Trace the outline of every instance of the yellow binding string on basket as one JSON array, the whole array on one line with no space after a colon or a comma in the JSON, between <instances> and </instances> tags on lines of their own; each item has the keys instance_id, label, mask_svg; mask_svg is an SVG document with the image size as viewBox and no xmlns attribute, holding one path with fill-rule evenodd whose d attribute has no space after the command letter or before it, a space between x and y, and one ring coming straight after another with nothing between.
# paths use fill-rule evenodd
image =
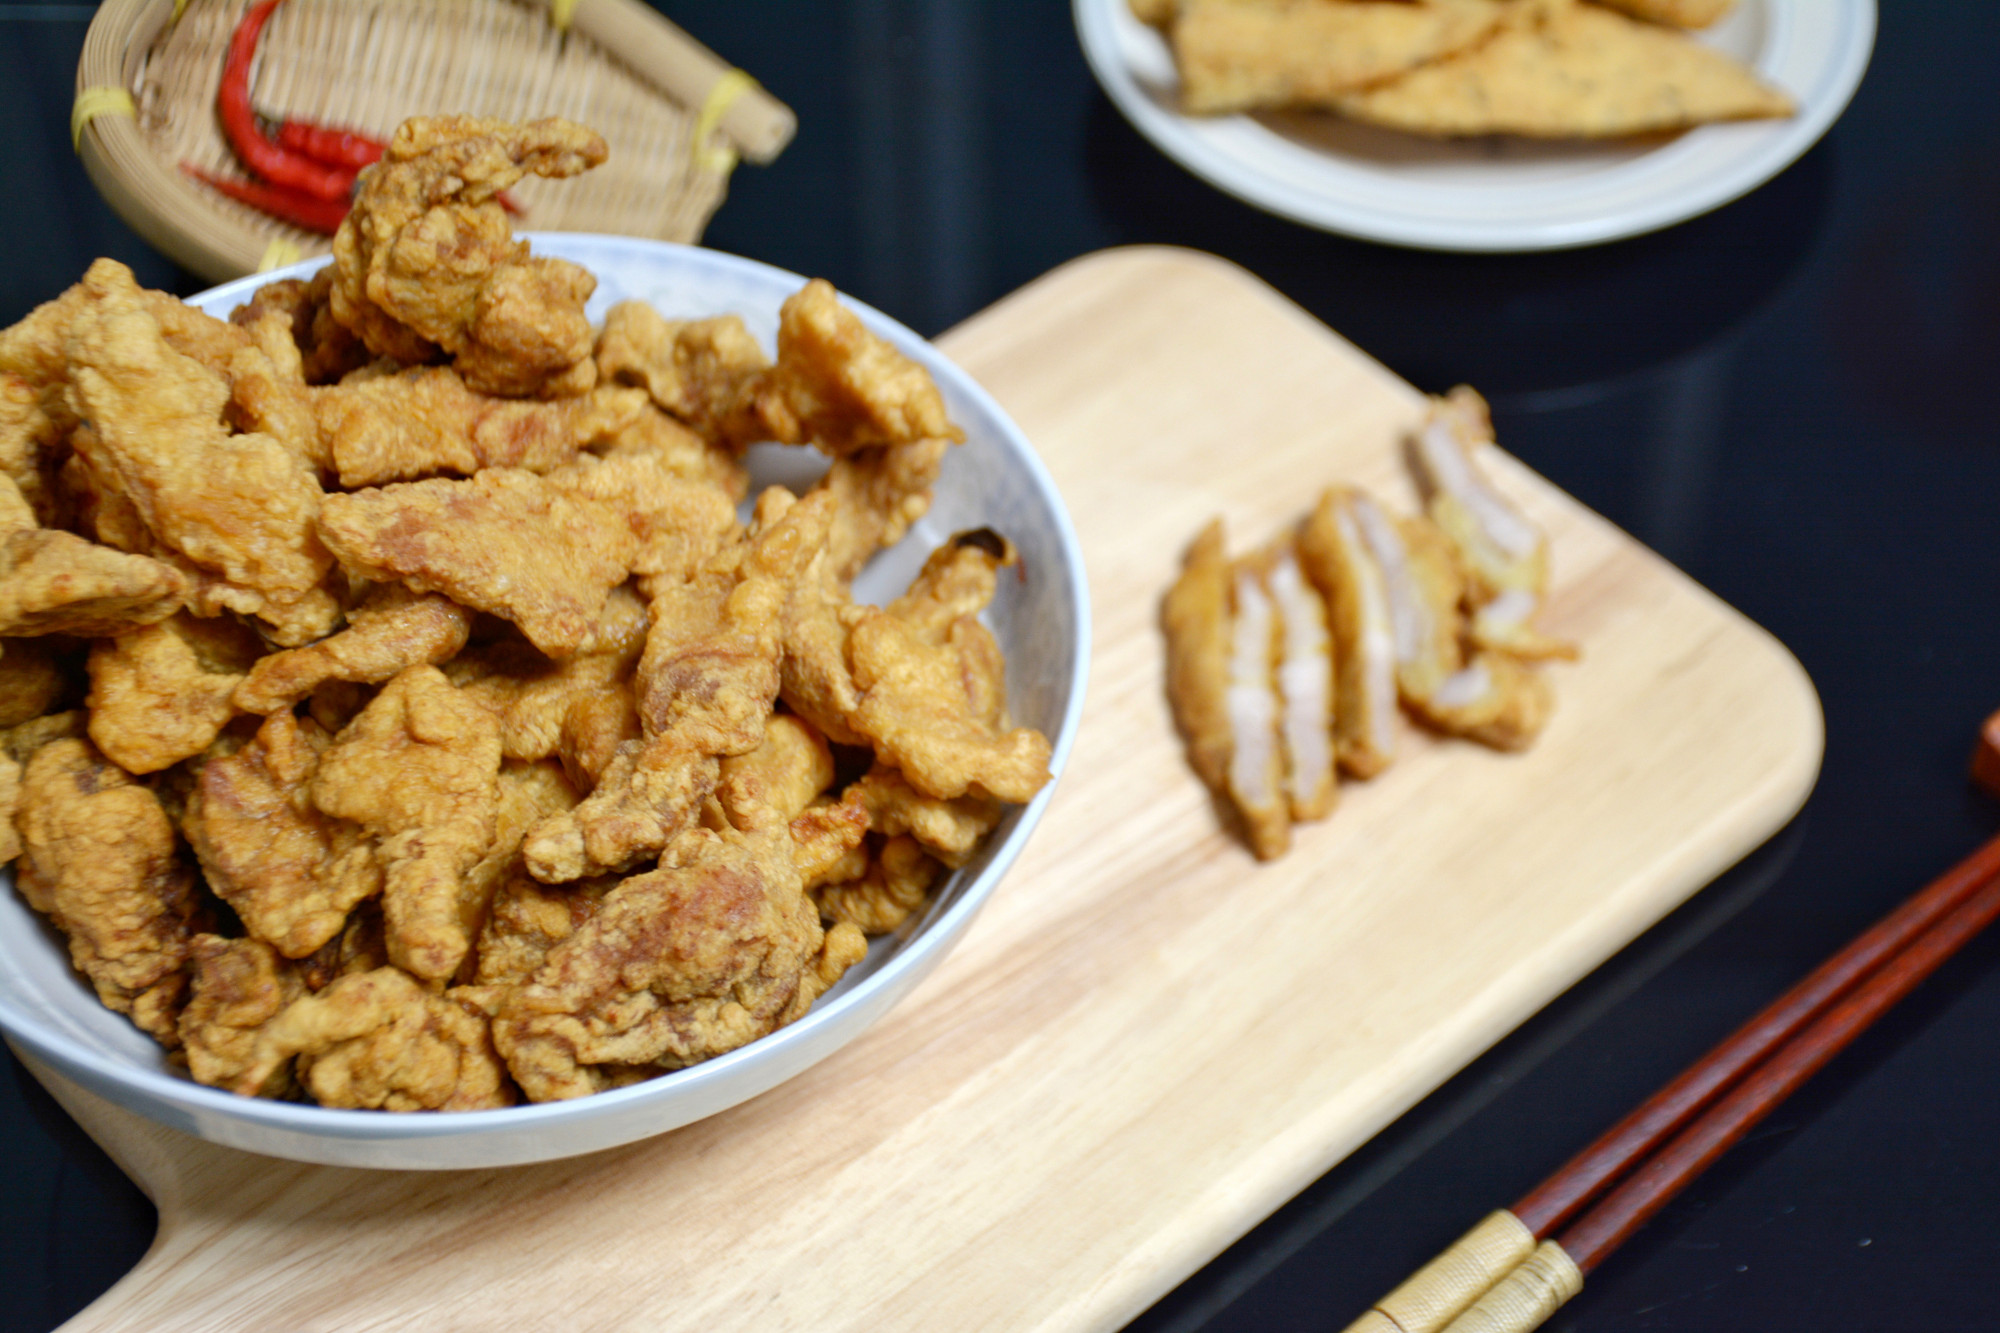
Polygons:
<instances>
[{"instance_id":1,"label":"yellow binding string on basket","mask_svg":"<svg viewBox=\"0 0 2000 1333\"><path fill-rule=\"evenodd\" d=\"M735 148L726 141L712 146L710 141L715 135L725 114L740 96L761 86L756 79L740 68L731 68L722 75L708 93L699 111L692 135L692 156L696 165L725 175L732 171L739 159Z\"/></svg>"},{"instance_id":2,"label":"yellow binding string on basket","mask_svg":"<svg viewBox=\"0 0 2000 1333\"><path fill-rule=\"evenodd\" d=\"M268 243L257 265L256 272L264 273L299 262L303 257L302 251L294 242L280 238L274 238Z\"/></svg>"},{"instance_id":3,"label":"yellow binding string on basket","mask_svg":"<svg viewBox=\"0 0 2000 1333\"><path fill-rule=\"evenodd\" d=\"M184 13L189 0L174 0L174 8L169 23L177 23Z\"/></svg>"},{"instance_id":4,"label":"yellow binding string on basket","mask_svg":"<svg viewBox=\"0 0 2000 1333\"><path fill-rule=\"evenodd\" d=\"M83 131L90 121L102 115L136 116L136 105L130 92L126 88L100 85L85 88L79 91L73 104L71 122L73 149L79 149Z\"/></svg>"},{"instance_id":5,"label":"yellow binding string on basket","mask_svg":"<svg viewBox=\"0 0 2000 1333\"><path fill-rule=\"evenodd\" d=\"M550 0L549 7L551 25L559 32L566 32L569 28L580 0Z\"/></svg>"}]
</instances>

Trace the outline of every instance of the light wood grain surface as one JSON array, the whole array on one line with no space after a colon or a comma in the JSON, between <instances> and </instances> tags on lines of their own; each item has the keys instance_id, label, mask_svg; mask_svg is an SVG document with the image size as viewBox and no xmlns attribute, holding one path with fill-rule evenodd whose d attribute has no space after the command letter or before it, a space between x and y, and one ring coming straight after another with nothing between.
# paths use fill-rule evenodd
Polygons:
<instances>
[{"instance_id":1,"label":"light wood grain surface","mask_svg":"<svg viewBox=\"0 0 2000 1333\"><path fill-rule=\"evenodd\" d=\"M942 345L995 393L1042 452L1071 508L1089 560L1096 646L1088 704L1069 772L1036 838L962 945L908 1001L841 1054L733 1112L628 1148L538 1167L407 1176L304 1166L219 1149L157 1128L59 1083L57 1096L160 1204L161 1235L138 1269L76 1319L73 1329L1104 1329L1129 1319L1583 973L1772 833L1805 799L1822 751L1817 699L1796 662L1768 636L1613 528L1506 458L1491 460L1500 480L1553 534L1556 583L1546 627L1583 643L1583 662L1554 668L1560 708L1538 748L1515 758L1413 735L1403 760L1302 833L1288 858L1261 866L1225 833L1180 755L1163 698L1157 604L1187 540L1217 511L1246 546L1298 517L1325 483L1350 479L1409 505L1395 441L1421 410L1417 393L1239 269L1190 252L1128 249L1072 262L952 332Z\"/></svg>"}]
</instances>

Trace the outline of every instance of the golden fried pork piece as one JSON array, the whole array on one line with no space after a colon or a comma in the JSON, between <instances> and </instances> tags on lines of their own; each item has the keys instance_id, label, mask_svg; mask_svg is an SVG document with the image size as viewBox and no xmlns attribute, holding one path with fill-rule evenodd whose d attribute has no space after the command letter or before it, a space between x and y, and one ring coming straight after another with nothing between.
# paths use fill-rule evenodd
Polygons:
<instances>
[{"instance_id":1,"label":"golden fried pork piece","mask_svg":"<svg viewBox=\"0 0 2000 1333\"><path fill-rule=\"evenodd\" d=\"M77 413L91 424L71 436L76 455L99 491L127 504L152 541L208 578L200 592L214 604L195 608L204 615L231 609L263 619L282 643L304 642L332 630L340 614L339 602L321 585L333 562L313 529L323 496L308 465L270 434L231 434L223 418L231 393L226 376L173 349L127 269L99 260L81 283L91 301L71 324L70 391Z\"/></svg>"},{"instance_id":2,"label":"golden fried pork piece","mask_svg":"<svg viewBox=\"0 0 2000 1333\"><path fill-rule=\"evenodd\" d=\"M944 867L910 836L894 836L887 838L858 878L819 885L811 893L823 920L837 928L845 924L870 937L892 933L926 902L931 887Z\"/></svg>"},{"instance_id":3,"label":"golden fried pork piece","mask_svg":"<svg viewBox=\"0 0 2000 1333\"><path fill-rule=\"evenodd\" d=\"M601 380L644 388L656 405L710 440L738 448L763 436L770 428L756 416L755 396L771 363L736 314L705 319L668 321L644 301L627 301L613 306L608 312L594 355Z\"/></svg>"},{"instance_id":4,"label":"golden fried pork piece","mask_svg":"<svg viewBox=\"0 0 2000 1333\"><path fill-rule=\"evenodd\" d=\"M16 762L24 764L43 746L57 740L87 740L88 715L86 710L78 708L41 716L0 730L0 750Z\"/></svg>"},{"instance_id":5,"label":"golden fried pork piece","mask_svg":"<svg viewBox=\"0 0 2000 1333\"><path fill-rule=\"evenodd\" d=\"M1361 532L1354 505L1361 494L1349 487L1326 491L1300 530L1296 543L1302 569L1327 602L1330 614L1337 672L1335 719L1336 752L1341 768L1359 778L1373 777L1393 761L1396 748L1397 663L1396 640L1385 578Z\"/></svg>"},{"instance_id":6,"label":"golden fried pork piece","mask_svg":"<svg viewBox=\"0 0 2000 1333\"><path fill-rule=\"evenodd\" d=\"M522 850L531 875L545 883L560 884L602 873L628 870L656 855L680 831L696 821L717 780L718 758L682 747L675 738L653 738L623 742L603 769L597 787L573 810L544 821L531 832Z\"/></svg>"},{"instance_id":7,"label":"golden fried pork piece","mask_svg":"<svg viewBox=\"0 0 2000 1333\"><path fill-rule=\"evenodd\" d=\"M526 860L535 877L551 884L633 866L661 850L695 819L717 780L716 755L747 753L759 746L778 691L782 620L789 588L824 547L833 501L824 495L798 500L776 486L759 499L756 527L747 541L717 554L695 578L662 589L650 608L652 621L635 678L642 739L621 745L592 794L574 811L544 824L528 838Z\"/></svg>"},{"instance_id":8,"label":"golden fried pork piece","mask_svg":"<svg viewBox=\"0 0 2000 1333\"><path fill-rule=\"evenodd\" d=\"M156 772L201 753L214 743L236 711L231 696L264 649L256 635L232 619L201 620L183 613L163 622L95 643L88 658L90 735L102 753L134 775Z\"/></svg>"},{"instance_id":9,"label":"golden fried pork piece","mask_svg":"<svg viewBox=\"0 0 2000 1333\"><path fill-rule=\"evenodd\" d=\"M288 279L267 283L253 294L247 303L231 313L230 322L248 330L275 362L296 361L302 381L309 385L331 384L368 363L372 355L356 336L333 318L329 300L336 271L330 267L321 269L310 280ZM280 327L293 346L289 359L275 345Z\"/></svg>"},{"instance_id":10,"label":"golden fried pork piece","mask_svg":"<svg viewBox=\"0 0 2000 1333\"><path fill-rule=\"evenodd\" d=\"M147 556L123 553L67 532L39 528L34 512L11 479L0 476L0 636L60 634L97 638L166 619L184 604L188 580L177 570Z\"/></svg>"},{"instance_id":11,"label":"golden fried pork piece","mask_svg":"<svg viewBox=\"0 0 2000 1333\"><path fill-rule=\"evenodd\" d=\"M1486 402L1468 386L1459 386L1442 398L1432 398L1429 416L1409 442L1408 454L1429 514L1449 542L1467 576L1471 621L1468 635L1474 644L1525 658L1575 658L1576 646L1540 633L1531 622L1545 595L1548 576L1548 542L1537 526L1493 484L1474 460L1475 451L1494 440Z\"/></svg>"},{"instance_id":12,"label":"golden fried pork piece","mask_svg":"<svg viewBox=\"0 0 2000 1333\"><path fill-rule=\"evenodd\" d=\"M557 756L583 791L591 790L621 743L639 738L640 730L630 677L642 651L650 621L649 609L628 586L613 590L584 650L568 658L550 659L523 642L502 639L468 651L444 666L447 675L470 697L492 712L500 724L503 753L508 759L535 760Z\"/></svg>"},{"instance_id":13,"label":"golden fried pork piece","mask_svg":"<svg viewBox=\"0 0 2000 1333\"><path fill-rule=\"evenodd\" d=\"M306 647L269 654L257 660L230 697L235 708L264 716L297 705L329 680L372 684L387 680L411 665L443 663L465 647L474 613L441 595L414 593L396 584L373 587L349 614L345 629Z\"/></svg>"},{"instance_id":14,"label":"golden fried pork piece","mask_svg":"<svg viewBox=\"0 0 2000 1333\"><path fill-rule=\"evenodd\" d=\"M1172 710L1186 747L1190 765L1209 788L1219 794L1227 792L1230 757L1235 747L1228 707L1231 582L1224 524L1215 518L1201 531L1184 556L1182 571L1166 595L1161 612L1167 650L1166 687Z\"/></svg>"},{"instance_id":15,"label":"golden fried pork piece","mask_svg":"<svg viewBox=\"0 0 2000 1333\"><path fill-rule=\"evenodd\" d=\"M1554 709L1554 695L1544 679L1534 670L1506 653L1481 651L1418 705L1424 718L1446 734L1470 738L1499 750L1516 751L1528 748L1545 727Z\"/></svg>"},{"instance_id":16,"label":"golden fried pork piece","mask_svg":"<svg viewBox=\"0 0 2000 1333\"><path fill-rule=\"evenodd\" d=\"M213 757L201 764L182 824L212 890L237 913L250 933L291 959L307 958L340 935L353 907L382 891L383 874L367 829L322 812L311 800L312 781L331 738L317 723L281 709L265 721L253 739L233 753Z\"/></svg>"},{"instance_id":17,"label":"golden fried pork piece","mask_svg":"<svg viewBox=\"0 0 2000 1333\"><path fill-rule=\"evenodd\" d=\"M52 414L51 394L21 375L0 371L0 475L13 481L43 527L63 527L66 505L52 478L63 451L65 426L58 419L61 409Z\"/></svg>"},{"instance_id":18,"label":"golden fried pork piece","mask_svg":"<svg viewBox=\"0 0 2000 1333\"><path fill-rule=\"evenodd\" d=\"M330 294L331 313L376 355L413 365L448 357L473 390L514 397L581 392L595 379L591 333L583 307L596 282L584 269L560 260L530 257L528 243L515 241L498 194L530 173L552 178L571 177L606 159L605 141L581 126L554 117L521 125L457 116L410 119L401 125L376 166L364 173L353 205L334 240L335 277Z\"/></svg>"},{"instance_id":19,"label":"golden fried pork piece","mask_svg":"<svg viewBox=\"0 0 2000 1333\"><path fill-rule=\"evenodd\" d=\"M459 920L470 940L482 938L497 892L505 882L525 876L522 848L527 834L545 820L575 808L581 795L557 761L503 761L497 782L494 836L484 855L465 873L458 885L457 905ZM457 979L468 982L478 973L478 958L468 953L461 961Z\"/></svg>"},{"instance_id":20,"label":"golden fried pork piece","mask_svg":"<svg viewBox=\"0 0 2000 1333\"><path fill-rule=\"evenodd\" d=\"M56 710L71 692L68 668L56 646L47 639L0 640L0 732Z\"/></svg>"},{"instance_id":21,"label":"golden fried pork piece","mask_svg":"<svg viewBox=\"0 0 2000 1333\"><path fill-rule=\"evenodd\" d=\"M531 1101L578 1097L611 1085L638 1065L672 1070L727 1052L800 1017L865 951L865 941L851 925L822 933L817 911L803 891L787 833L781 828L750 834L692 829L676 838L656 871L626 879L607 896L590 919L550 950L544 964L524 983L509 992L493 1022L493 1041Z\"/></svg>"},{"instance_id":22,"label":"golden fried pork piece","mask_svg":"<svg viewBox=\"0 0 2000 1333\"><path fill-rule=\"evenodd\" d=\"M624 582L640 548L639 538L609 505L517 468L489 468L466 480L433 479L326 497L318 530L349 573L378 582L400 582L415 592L440 592L462 605L513 620L541 652L564 657L582 649L611 590Z\"/></svg>"},{"instance_id":23,"label":"golden fried pork piece","mask_svg":"<svg viewBox=\"0 0 2000 1333\"><path fill-rule=\"evenodd\" d=\"M21 796L22 768L16 760L6 754L0 754L0 866L10 863L20 855L21 844L16 822Z\"/></svg>"},{"instance_id":24,"label":"golden fried pork piece","mask_svg":"<svg viewBox=\"0 0 2000 1333\"><path fill-rule=\"evenodd\" d=\"M795 864L805 885L810 888L861 845L869 826L868 814L857 795L838 801L821 798L835 778L834 758L827 743L807 721L788 714L773 714L766 722L764 740L755 750L721 759L713 809L704 820L707 827L751 832L784 827L791 837Z\"/></svg>"},{"instance_id":25,"label":"golden fried pork piece","mask_svg":"<svg viewBox=\"0 0 2000 1333\"><path fill-rule=\"evenodd\" d=\"M895 545L930 508L933 487L951 440L943 436L863 449L836 459L814 488L831 491L840 501L828 542L827 573L842 584L849 583L876 551Z\"/></svg>"},{"instance_id":26,"label":"golden fried pork piece","mask_svg":"<svg viewBox=\"0 0 2000 1333\"><path fill-rule=\"evenodd\" d=\"M524 981L544 964L551 949L571 936L594 915L608 893L619 881L614 877L601 877L558 886L545 886L522 873L504 881L495 894L477 946L477 983L481 988L511 985Z\"/></svg>"},{"instance_id":27,"label":"golden fried pork piece","mask_svg":"<svg viewBox=\"0 0 2000 1333\"><path fill-rule=\"evenodd\" d=\"M1275 668L1280 632L1275 608L1264 584L1261 559L1251 558L1232 562L1229 571L1230 611L1226 658L1227 680L1223 700L1231 744L1227 773L1227 793L1243 820L1253 852L1261 859L1272 859L1289 849L1291 834L1290 804L1286 795Z\"/></svg>"},{"instance_id":28,"label":"golden fried pork piece","mask_svg":"<svg viewBox=\"0 0 2000 1333\"><path fill-rule=\"evenodd\" d=\"M90 980L100 1000L170 1048L177 1044L176 1020L185 990L188 941L203 925L192 872L177 854L175 830L157 797L80 740L59 740L41 747L25 765L16 823L23 848L16 883L31 906L48 916L67 935L72 963Z\"/></svg>"},{"instance_id":29,"label":"golden fried pork piece","mask_svg":"<svg viewBox=\"0 0 2000 1333\"><path fill-rule=\"evenodd\" d=\"M777 363L763 376L756 393L756 416L766 438L788 443L809 443L838 458L864 448L941 438L961 442L965 434L949 420L941 395L927 370L869 331L856 315L842 306L832 285L815 278L781 306Z\"/></svg>"},{"instance_id":30,"label":"golden fried pork piece","mask_svg":"<svg viewBox=\"0 0 2000 1333\"><path fill-rule=\"evenodd\" d=\"M583 446L632 424L646 400L641 390L608 387L546 403L494 397L471 390L457 372L447 367L412 367L398 372L313 390L311 404L342 487L350 489L443 474L468 476L482 468L500 466L545 472L572 460Z\"/></svg>"},{"instance_id":31,"label":"golden fried pork piece","mask_svg":"<svg viewBox=\"0 0 2000 1333\"><path fill-rule=\"evenodd\" d=\"M375 837L375 854L384 874L382 896L390 960L425 981L450 978L464 960L477 929L468 930L460 912L460 881L490 850L495 835L501 750L498 725L489 712L457 690L436 667L414 665L395 676L323 753L311 781L312 802L323 813L359 824Z\"/></svg>"},{"instance_id":32,"label":"golden fried pork piece","mask_svg":"<svg viewBox=\"0 0 2000 1333\"><path fill-rule=\"evenodd\" d=\"M900 770L918 791L945 800L980 791L1013 803L1027 802L1049 779L1050 742L1033 728L1007 726L1004 708L1004 663L991 633L975 618L995 593L998 569L1012 566L1017 558L1011 544L987 529L958 534L932 553L907 592L883 609L861 607L849 623L846 654L859 700L846 725L870 742L878 759Z\"/></svg>"},{"instance_id":33,"label":"golden fried pork piece","mask_svg":"<svg viewBox=\"0 0 2000 1333\"><path fill-rule=\"evenodd\" d=\"M1394 518L1363 492L1354 492L1349 503L1358 531L1383 579L1395 648L1398 691L1406 704L1419 705L1463 663L1459 641L1462 583L1449 547L1438 530L1422 518Z\"/></svg>"},{"instance_id":34,"label":"golden fried pork piece","mask_svg":"<svg viewBox=\"0 0 2000 1333\"><path fill-rule=\"evenodd\" d=\"M1324 106L1340 94L1369 86L1488 38L1507 11L1507 0L1428 0L1424 4L1387 3L1382 0L1183 0L1174 16L1170 35L1181 77L1181 107L1192 114L1215 114L1288 105Z\"/></svg>"},{"instance_id":35,"label":"golden fried pork piece","mask_svg":"<svg viewBox=\"0 0 2000 1333\"><path fill-rule=\"evenodd\" d=\"M245 1087L245 1077L254 1062L259 1033L307 989L296 965L261 940L250 938L225 939L211 934L195 935L189 946L190 980L188 1000L178 1019L178 1032L188 1060L189 1073L201 1084L243 1091L247 1096L282 1097L293 1087L289 1061L268 1068L259 1083Z\"/></svg>"},{"instance_id":36,"label":"golden fried pork piece","mask_svg":"<svg viewBox=\"0 0 2000 1333\"><path fill-rule=\"evenodd\" d=\"M1275 550L1265 572L1265 586L1280 625L1275 684L1280 707L1279 727L1285 760L1285 788L1293 822L1304 822L1328 816L1337 802L1333 732L1335 705L1335 667L1331 632L1325 600L1304 577L1294 551L1288 543Z\"/></svg>"},{"instance_id":37,"label":"golden fried pork piece","mask_svg":"<svg viewBox=\"0 0 2000 1333\"><path fill-rule=\"evenodd\" d=\"M1599 0L1612 8L1621 10L1637 18L1687 28L1707 27L1717 21L1733 7L1735 0Z\"/></svg>"},{"instance_id":38,"label":"golden fried pork piece","mask_svg":"<svg viewBox=\"0 0 2000 1333\"><path fill-rule=\"evenodd\" d=\"M956 868L967 863L987 833L995 827L1004 813L1004 803L989 795L971 794L947 800L926 796L914 788L898 771L878 763L849 788L845 796L858 802L866 813L869 831L893 837L908 834L943 865Z\"/></svg>"},{"instance_id":39,"label":"golden fried pork piece","mask_svg":"<svg viewBox=\"0 0 2000 1333\"><path fill-rule=\"evenodd\" d=\"M742 534L732 494L703 479L692 479L676 474L658 454L628 449L602 458L588 455L548 475L550 482L571 494L603 504L609 520L627 527L639 545L629 567L647 591L688 579Z\"/></svg>"},{"instance_id":40,"label":"golden fried pork piece","mask_svg":"<svg viewBox=\"0 0 2000 1333\"><path fill-rule=\"evenodd\" d=\"M257 1032L251 1056L231 1089L248 1096L271 1084L294 1059L299 1080L321 1106L396 1111L489 1109L513 1104L515 1099L489 1040L486 1019L445 993L435 993L393 967L338 978L323 990L297 998Z\"/></svg>"},{"instance_id":41,"label":"golden fried pork piece","mask_svg":"<svg viewBox=\"0 0 2000 1333\"><path fill-rule=\"evenodd\" d=\"M610 461L633 455L647 456L662 473L693 482L704 483L719 491L734 504L748 495L749 475L735 451L715 443L648 403L629 423L609 434L601 445L592 447L598 456Z\"/></svg>"}]
</instances>

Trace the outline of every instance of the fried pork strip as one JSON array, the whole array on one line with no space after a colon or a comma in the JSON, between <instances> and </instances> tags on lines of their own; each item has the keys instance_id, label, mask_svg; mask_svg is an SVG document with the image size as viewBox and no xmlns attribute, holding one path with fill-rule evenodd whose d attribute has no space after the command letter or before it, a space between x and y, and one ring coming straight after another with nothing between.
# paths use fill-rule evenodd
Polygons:
<instances>
[{"instance_id":1,"label":"fried pork strip","mask_svg":"<svg viewBox=\"0 0 2000 1333\"><path fill-rule=\"evenodd\" d=\"M1329 605L1337 669L1335 722L1336 750L1342 769L1360 778L1373 777L1392 762L1396 752L1397 652L1386 581L1361 533L1353 505L1360 493L1346 487L1326 491L1299 532L1298 547L1302 568Z\"/></svg>"},{"instance_id":2,"label":"fried pork strip","mask_svg":"<svg viewBox=\"0 0 2000 1333\"><path fill-rule=\"evenodd\" d=\"M72 963L90 980L100 1000L171 1049L178 1044L176 1021L186 986L185 966L190 939L202 926L193 874L177 853L175 831L158 798L80 740L57 740L38 749L25 767L16 822L23 848L15 882L31 906L49 917L67 936Z\"/></svg>"}]
</instances>

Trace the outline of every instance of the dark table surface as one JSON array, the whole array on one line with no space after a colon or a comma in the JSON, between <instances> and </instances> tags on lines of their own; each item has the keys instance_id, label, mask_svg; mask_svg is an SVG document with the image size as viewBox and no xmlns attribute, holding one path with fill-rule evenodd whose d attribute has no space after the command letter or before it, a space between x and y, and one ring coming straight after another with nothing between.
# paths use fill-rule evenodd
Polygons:
<instances>
[{"instance_id":1,"label":"dark table surface","mask_svg":"<svg viewBox=\"0 0 2000 1333\"><path fill-rule=\"evenodd\" d=\"M1416 253L1330 237L1259 214L1181 171L1127 126L1089 77L1063 0L848 0L809 6L661 0L663 9L794 106L802 128L775 166L740 169L708 242L833 282L932 335L1068 258L1106 246L1148 241L1201 247L1250 268L1423 389L1470 381L1492 398L1501 444L1768 628L1800 658L1819 689L1828 725L1824 772L1803 814L1769 844L1620 953L1139 1318L1142 1330L1336 1329L1482 1214L1524 1190L1869 922L2000 827L2000 804L1970 788L1964 770L1979 721L2000 704L2000 170L2000 6L1957 0L1898 0L1885 6L1871 68L1845 117L1793 167L1741 201L1662 233L1582 251L1513 257ZM1552 1329L2000 1329L2000 936L1971 945L1607 1262ZM1 324L60 291L98 254L124 259L147 284L190 293L202 285L149 250L99 201L69 149L67 111L91 5L0 3ZM0 1093L0 1327L54 1327L115 1281L148 1247L152 1209L10 1059Z\"/></svg>"}]
</instances>

